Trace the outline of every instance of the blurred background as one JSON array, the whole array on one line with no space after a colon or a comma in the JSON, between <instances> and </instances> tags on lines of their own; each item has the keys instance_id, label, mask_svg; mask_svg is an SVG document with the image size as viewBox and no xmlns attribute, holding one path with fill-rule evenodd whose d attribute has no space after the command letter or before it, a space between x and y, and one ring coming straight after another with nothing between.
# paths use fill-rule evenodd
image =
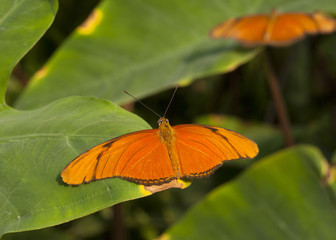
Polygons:
<instances>
[{"instance_id":1,"label":"blurred background","mask_svg":"<svg viewBox=\"0 0 336 240\"><path fill-rule=\"evenodd\" d=\"M192 206L214 188L236 177L253 162L278 150L285 146L274 106L265 75L263 54L259 55L229 73L198 79L189 85L179 88L167 115L172 125L188 123L199 123L220 126L234 130L256 141L260 148L260 155L255 159L226 163L210 177L200 180L196 179L190 187L184 190L172 189L155 194L151 196L123 203L77 220L46 229L5 235L4 239L34 239L45 236L49 239L152 239L159 235L172 225ZM269 56L279 80L287 108L295 142L311 144L319 148L330 162L335 152L336 126L336 33L309 37L289 47L267 49ZM69 36L77 26L81 24L100 1L94 0L82 0L79 8L77 0L60 0L58 13L52 26L42 38L17 65L10 80L5 101L11 106L25 87L34 73L42 67L49 58ZM173 87L141 100L159 114L163 113L173 93ZM157 117L138 103L132 103L124 106L147 121L153 128L157 127Z\"/></svg>"}]
</instances>

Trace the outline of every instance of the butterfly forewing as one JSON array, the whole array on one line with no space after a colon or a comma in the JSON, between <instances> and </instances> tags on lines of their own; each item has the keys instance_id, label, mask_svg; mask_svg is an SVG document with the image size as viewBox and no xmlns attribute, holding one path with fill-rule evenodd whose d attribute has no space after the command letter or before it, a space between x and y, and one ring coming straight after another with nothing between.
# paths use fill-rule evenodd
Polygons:
<instances>
[{"instance_id":1,"label":"butterfly forewing","mask_svg":"<svg viewBox=\"0 0 336 240\"><path fill-rule=\"evenodd\" d=\"M193 176L200 177L208 175L221 166L224 161L246 158L252 158L256 156L258 152L258 147L254 142L235 132L221 128L216 127L192 124L180 125L174 127L174 131L176 136L176 147L180 160L182 176L191 177Z\"/></svg>"},{"instance_id":2,"label":"butterfly forewing","mask_svg":"<svg viewBox=\"0 0 336 240\"><path fill-rule=\"evenodd\" d=\"M335 19L332 18L322 14L318 12L312 14L312 17L315 21L318 26L320 32L323 33L328 33L332 32L336 30L336 23Z\"/></svg>"},{"instance_id":3,"label":"butterfly forewing","mask_svg":"<svg viewBox=\"0 0 336 240\"><path fill-rule=\"evenodd\" d=\"M263 41L262 40L263 36L266 30L268 21L268 17L266 16L251 16L247 18L239 18L239 21L237 21L236 26L231 28L230 32L231 37L235 37L240 40L245 41L248 43L257 42Z\"/></svg>"},{"instance_id":4,"label":"butterfly forewing","mask_svg":"<svg viewBox=\"0 0 336 240\"><path fill-rule=\"evenodd\" d=\"M76 185L94 180L115 177L123 178L133 182L149 185L153 184L153 182L160 183L166 182L174 178L174 173L168 155L167 150L157 134L157 129L153 130L145 130L124 135L101 144L87 151L76 158L62 171L61 175L64 182L72 185Z\"/></svg>"},{"instance_id":5,"label":"butterfly forewing","mask_svg":"<svg viewBox=\"0 0 336 240\"><path fill-rule=\"evenodd\" d=\"M310 15L297 13L296 14L292 13L293 14L288 14L278 15L274 21L274 24L271 30L269 39L265 39L265 43L272 44L279 44L277 45L286 44L295 41L303 37L308 34L313 34L318 33L318 27L314 20L312 19Z\"/></svg>"},{"instance_id":6,"label":"butterfly forewing","mask_svg":"<svg viewBox=\"0 0 336 240\"><path fill-rule=\"evenodd\" d=\"M264 34L266 30L268 22L268 16L256 15L258 16L252 16L234 19L230 19L214 28L211 33L211 36L215 38L235 38L244 42L249 43L261 42Z\"/></svg>"}]
</instances>

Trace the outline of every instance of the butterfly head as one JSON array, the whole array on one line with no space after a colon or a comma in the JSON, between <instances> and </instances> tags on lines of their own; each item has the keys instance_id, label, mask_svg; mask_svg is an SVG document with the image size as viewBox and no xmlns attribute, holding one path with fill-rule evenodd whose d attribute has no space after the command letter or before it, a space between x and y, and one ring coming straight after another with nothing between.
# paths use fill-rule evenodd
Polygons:
<instances>
[{"instance_id":1,"label":"butterfly head","mask_svg":"<svg viewBox=\"0 0 336 240\"><path fill-rule=\"evenodd\" d=\"M169 120L163 117L161 117L158 121L158 126L159 124L158 131L158 132L162 139L165 143L171 143L174 137L174 131L172 127L170 126L169 121Z\"/></svg>"},{"instance_id":2,"label":"butterfly head","mask_svg":"<svg viewBox=\"0 0 336 240\"><path fill-rule=\"evenodd\" d=\"M166 127L170 126L169 121L168 119L161 117L158 121L158 125L161 126L162 124L162 127Z\"/></svg>"}]
</instances>

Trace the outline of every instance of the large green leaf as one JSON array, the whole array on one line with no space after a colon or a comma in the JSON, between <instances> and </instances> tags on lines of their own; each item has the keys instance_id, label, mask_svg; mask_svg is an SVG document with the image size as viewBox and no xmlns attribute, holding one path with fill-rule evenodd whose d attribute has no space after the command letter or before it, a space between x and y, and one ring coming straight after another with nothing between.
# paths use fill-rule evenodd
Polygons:
<instances>
[{"instance_id":1,"label":"large green leaf","mask_svg":"<svg viewBox=\"0 0 336 240\"><path fill-rule=\"evenodd\" d=\"M275 8L286 11L314 11L318 9L327 11L336 8L336 2L332 0L317 1L285 0L220 1L216 0L198 0L188 1L172 0L168 1L150 0L117 0L111 1L105 0L96 9L90 20L91 24L87 32L80 27L52 58L46 66L34 77L26 90L17 103L17 107L27 109L39 106L58 98L71 95L88 95L106 98L118 103L124 103L128 98L121 92L127 89L138 97L143 97L179 83L186 84L197 77L229 71L245 62L255 55L257 51L238 48L233 45L233 41L213 40L208 37L210 29L222 21L231 17L260 12L269 12Z\"/></svg>"},{"instance_id":2,"label":"large green leaf","mask_svg":"<svg viewBox=\"0 0 336 240\"><path fill-rule=\"evenodd\" d=\"M165 233L163 239L252 239L270 239L274 240L293 239L335 239L336 231L335 225L336 221L335 199L330 194L324 182L327 166L325 159L315 147L307 146L298 146L277 153L258 162L246 171L242 176L230 183L222 186L210 193L205 199L192 209L174 226Z\"/></svg>"},{"instance_id":3,"label":"large green leaf","mask_svg":"<svg viewBox=\"0 0 336 240\"><path fill-rule=\"evenodd\" d=\"M115 1L104 1L97 8L92 16L94 31L84 34L80 27L61 48L43 69L34 77L26 90L17 103L17 107L26 109L39 106L58 98L71 95L92 95L106 98L118 103L124 102L128 98L121 91L128 90L138 97L142 97L173 85L177 82L187 83L197 76L202 76L220 71L228 71L251 58L257 51L230 48L221 41L212 41L208 36L209 29L223 19L226 15L214 14L220 5L214 1L205 2L201 0L189 1L180 1L176 0L164 1L150 0L146 1L132 0L119 0Z\"/></svg>"},{"instance_id":4,"label":"large green leaf","mask_svg":"<svg viewBox=\"0 0 336 240\"><path fill-rule=\"evenodd\" d=\"M75 157L89 148L104 141L128 132L149 128L148 124L138 117L118 107L107 101L80 97L72 97L57 101L40 109L29 111L4 110L0 112L1 127L0 132L0 206L0 236L7 232L20 231L45 227L57 224L95 212L113 204L146 195L136 184L118 179L110 179L82 185L78 187L71 187L62 183L59 175L62 169Z\"/></svg>"},{"instance_id":5,"label":"large green leaf","mask_svg":"<svg viewBox=\"0 0 336 240\"><path fill-rule=\"evenodd\" d=\"M42 35L50 25L53 20L57 10L57 0L10 0L12 1L4 0L0 0L0 54L1 52L0 61L0 104L4 105L4 100L7 83L11 72L16 64L23 56L35 43Z\"/></svg>"}]
</instances>

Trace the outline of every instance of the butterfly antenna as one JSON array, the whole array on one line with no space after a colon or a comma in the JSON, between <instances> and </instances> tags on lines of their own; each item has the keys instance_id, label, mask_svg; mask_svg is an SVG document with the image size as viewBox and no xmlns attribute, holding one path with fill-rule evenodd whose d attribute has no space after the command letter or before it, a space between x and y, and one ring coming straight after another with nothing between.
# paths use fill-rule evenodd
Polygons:
<instances>
[{"instance_id":1,"label":"butterfly antenna","mask_svg":"<svg viewBox=\"0 0 336 240\"><path fill-rule=\"evenodd\" d=\"M146 105L140 100L126 91L123 92L127 94L136 100L138 102L148 109L155 114L160 118L161 118L161 116L149 107Z\"/></svg>"},{"instance_id":2,"label":"butterfly antenna","mask_svg":"<svg viewBox=\"0 0 336 240\"><path fill-rule=\"evenodd\" d=\"M164 113L163 118L165 117L168 110L171 104L175 94L178 88L178 85L176 85L175 89L169 103Z\"/></svg>"}]
</instances>

